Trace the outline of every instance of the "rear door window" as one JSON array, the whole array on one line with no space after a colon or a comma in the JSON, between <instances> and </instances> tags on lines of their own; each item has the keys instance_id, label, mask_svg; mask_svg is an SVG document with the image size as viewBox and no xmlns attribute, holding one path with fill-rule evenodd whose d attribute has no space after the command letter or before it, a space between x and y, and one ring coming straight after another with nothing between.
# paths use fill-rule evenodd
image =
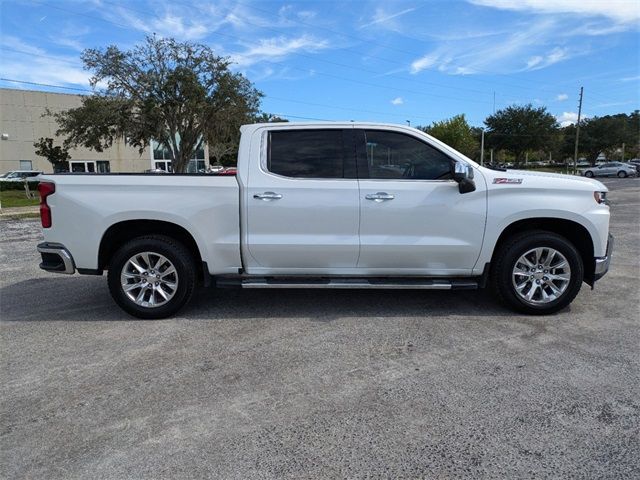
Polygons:
<instances>
[{"instance_id":1,"label":"rear door window","mask_svg":"<svg viewBox=\"0 0 640 480\"><path fill-rule=\"evenodd\" d=\"M311 130L272 130L269 134L267 161L267 170L272 173L290 178L349 178L353 176L348 173L355 169L355 156L351 147L351 155L344 153L349 149L345 148L352 142L351 132L340 129L315 129ZM349 163L345 169L345 162Z\"/></svg>"}]
</instances>

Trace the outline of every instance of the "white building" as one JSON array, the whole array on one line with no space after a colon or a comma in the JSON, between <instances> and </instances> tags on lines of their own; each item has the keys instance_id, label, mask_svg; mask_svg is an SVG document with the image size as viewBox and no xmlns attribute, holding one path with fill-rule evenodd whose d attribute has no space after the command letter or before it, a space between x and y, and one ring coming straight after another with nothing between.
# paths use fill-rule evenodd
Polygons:
<instances>
[{"instance_id":1,"label":"white building","mask_svg":"<svg viewBox=\"0 0 640 480\"><path fill-rule=\"evenodd\" d=\"M52 165L45 158L36 156L34 142L43 137L54 138L54 145L61 145L63 139L56 137L55 133L58 127L53 117L45 116L47 108L54 113L81 106L82 95L16 89L0 88L0 174L17 169L26 170L31 169L52 172ZM146 148L141 155L137 148L127 145L122 141L117 141L111 148L98 152L84 148L71 149L70 170L76 172L142 172L146 170L159 168L167 171L171 171L171 162L166 151L159 147L156 142L152 142L152 148ZM206 168L208 155L206 147L197 153L189 166L190 173Z\"/></svg>"}]
</instances>

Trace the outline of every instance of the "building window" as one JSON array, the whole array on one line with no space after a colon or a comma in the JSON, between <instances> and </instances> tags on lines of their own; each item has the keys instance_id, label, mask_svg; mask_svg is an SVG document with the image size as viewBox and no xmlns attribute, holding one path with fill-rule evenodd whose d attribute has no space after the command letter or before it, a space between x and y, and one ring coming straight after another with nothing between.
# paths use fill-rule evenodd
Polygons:
<instances>
[{"instance_id":1,"label":"building window","mask_svg":"<svg viewBox=\"0 0 640 480\"><path fill-rule=\"evenodd\" d=\"M110 165L109 161L97 161L96 164L97 167L96 170L99 173L110 173Z\"/></svg>"},{"instance_id":2,"label":"building window","mask_svg":"<svg viewBox=\"0 0 640 480\"><path fill-rule=\"evenodd\" d=\"M30 160L20 160L19 162L20 166L20 170L32 170L32 161Z\"/></svg>"},{"instance_id":3,"label":"building window","mask_svg":"<svg viewBox=\"0 0 640 480\"><path fill-rule=\"evenodd\" d=\"M151 159L151 164L153 169L160 169L168 172L172 172L171 152L166 148L154 140L151 143L152 148ZM194 154L187 167L187 173L193 173L204 172L207 167L205 159L205 153L204 148L199 148Z\"/></svg>"},{"instance_id":4,"label":"building window","mask_svg":"<svg viewBox=\"0 0 640 480\"><path fill-rule=\"evenodd\" d=\"M70 161L70 168L71 172L82 173L110 173L110 165L109 161L102 161Z\"/></svg>"}]
</instances>

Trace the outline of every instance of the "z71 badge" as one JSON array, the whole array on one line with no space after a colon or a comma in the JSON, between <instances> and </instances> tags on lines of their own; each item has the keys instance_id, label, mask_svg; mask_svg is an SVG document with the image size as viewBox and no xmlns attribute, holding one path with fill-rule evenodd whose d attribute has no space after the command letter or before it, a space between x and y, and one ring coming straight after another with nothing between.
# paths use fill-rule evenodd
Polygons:
<instances>
[{"instance_id":1,"label":"z71 badge","mask_svg":"<svg viewBox=\"0 0 640 480\"><path fill-rule=\"evenodd\" d=\"M496 184L521 184L523 180L522 178L494 178L493 183Z\"/></svg>"}]
</instances>

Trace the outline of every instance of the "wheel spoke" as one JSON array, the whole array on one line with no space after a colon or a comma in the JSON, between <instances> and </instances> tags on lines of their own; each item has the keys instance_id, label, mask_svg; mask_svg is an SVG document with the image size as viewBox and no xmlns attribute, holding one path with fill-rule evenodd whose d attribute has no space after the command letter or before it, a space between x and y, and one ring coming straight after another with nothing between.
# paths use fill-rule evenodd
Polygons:
<instances>
[{"instance_id":1,"label":"wheel spoke","mask_svg":"<svg viewBox=\"0 0 640 480\"><path fill-rule=\"evenodd\" d=\"M135 260L138 260L134 257L132 257L128 262L128 264L132 265L138 272L142 273L146 270Z\"/></svg>"},{"instance_id":2,"label":"wheel spoke","mask_svg":"<svg viewBox=\"0 0 640 480\"><path fill-rule=\"evenodd\" d=\"M570 279L570 274L568 273L563 273L559 274L549 274L548 277L550 280L569 281Z\"/></svg>"},{"instance_id":3,"label":"wheel spoke","mask_svg":"<svg viewBox=\"0 0 640 480\"><path fill-rule=\"evenodd\" d=\"M140 255L146 264L146 268L149 269L151 268L151 264L149 256L149 252L145 252Z\"/></svg>"},{"instance_id":4,"label":"wheel spoke","mask_svg":"<svg viewBox=\"0 0 640 480\"><path fill-rule=\"evenodd\" d=\"M539 287L537 284L532 284L531 288L529 290L526 295L527 300L531 301L533 298L535 294L535 293Z\"/></svg>"},{"instance_id":5,"label":"wheel spoke","mask_svg":"<svg viewBox=\"0 0 640 480\"><path fill-rule=\"evenodd\" d=\"M165 301L169 300L169 297L165 291L163 289L161 284L156 290L164 299Z\"/></svg>"},{"instance_id":6,"label":"wheel spoke","mask_svg":"<svg viewBox=\"0 0 640 480\"><path fill-rule=\"evenodd\" d=\"M123 290L126 292L128 292L134 290L138 288L143 288L145 284L141 283L143 282L137 282L139 283L134 283L123 286Z\"/></svg>"},{"instance_id":7,"label":"wheel spoke","mask_svg":"<svg viewBox=\"0 0 640 480\"><path fill-rule=\"evenodd\" d=\"M549 249L548 252L547 256L543 264L543 266L548 267L551 265L552 261L555 257L557 253L555 250L553 250Z\"/></svg>"},{"instance_id":8,"label":"wheel spoke","mask_svg":"<svg viewBox=\"0 0 640 480\"><path fill-rule=\"evenodd\" d=\"M172 266L168 268L164 272L160 273L162 279L163 278L166 276L176 273L175 267Z\"/></svg>"},{"instance_id":9,"label":"wheel spoke","mask_svg":"<svg viewBox=\"0 0 640 480\"><path fill-rule=\"evenodd\" d=\"M560 293L561 295L561 290L552 282L550 281L545 282L545 283L553 292L557 297Z\"/></svg>"}]
</instances>

